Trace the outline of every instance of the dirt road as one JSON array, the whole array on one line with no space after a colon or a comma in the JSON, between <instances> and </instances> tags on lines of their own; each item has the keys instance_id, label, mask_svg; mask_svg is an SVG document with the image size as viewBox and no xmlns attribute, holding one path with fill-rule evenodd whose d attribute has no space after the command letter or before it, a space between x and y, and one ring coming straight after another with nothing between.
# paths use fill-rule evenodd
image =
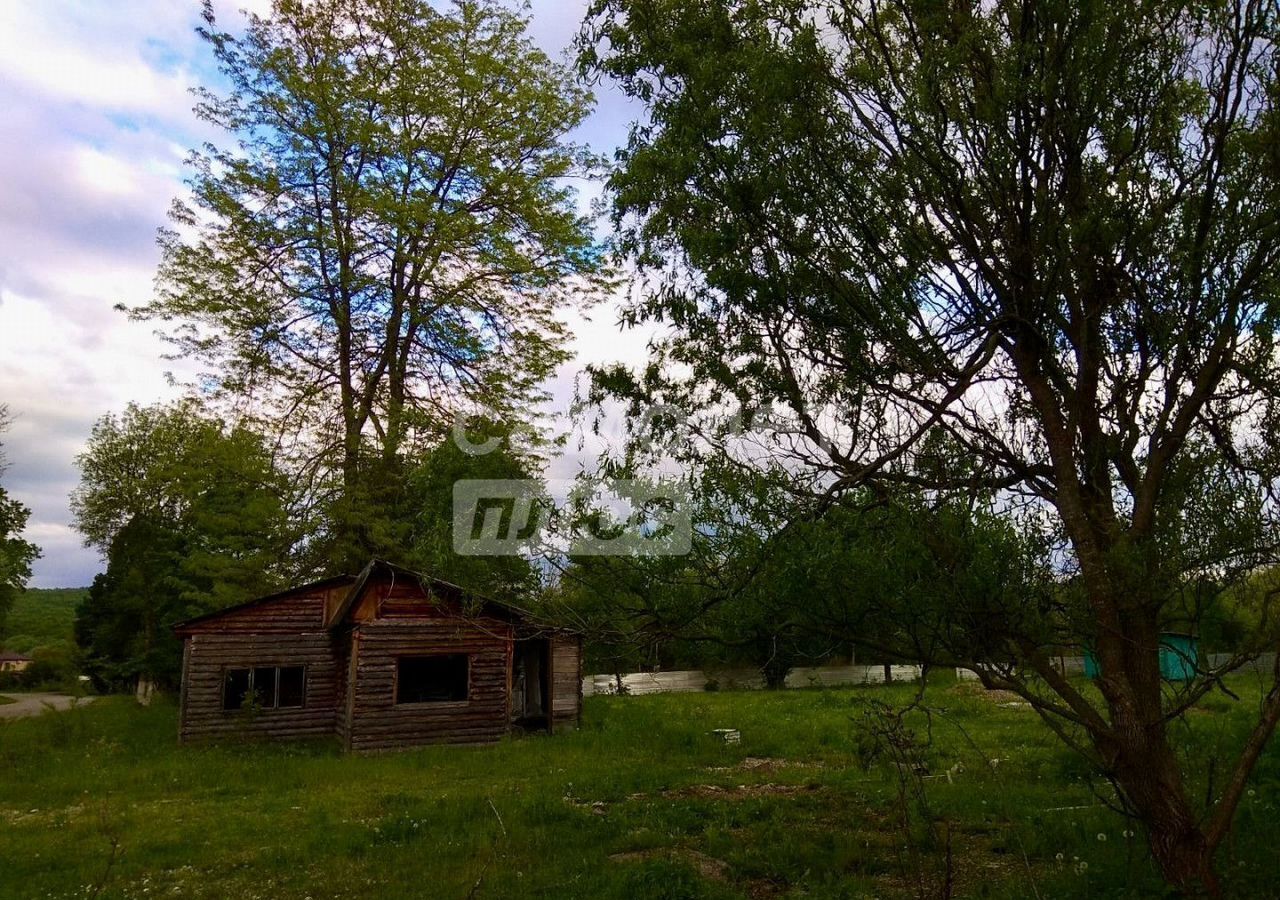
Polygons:
<instances>
[{"instance_id":1,"label":"dirt road","mask_svg":"<svg viewBox=\"0 0 1280 900\"><path fill-rule=\"evenodd\" d=\"M0 695L17 702L0 704L0 719L10 719L38 715L50 710L66 710L75 705L82 705L90 702L92 698L77 698L70 695L55 693L5 693Z\"/></svg>"}]
</instances>

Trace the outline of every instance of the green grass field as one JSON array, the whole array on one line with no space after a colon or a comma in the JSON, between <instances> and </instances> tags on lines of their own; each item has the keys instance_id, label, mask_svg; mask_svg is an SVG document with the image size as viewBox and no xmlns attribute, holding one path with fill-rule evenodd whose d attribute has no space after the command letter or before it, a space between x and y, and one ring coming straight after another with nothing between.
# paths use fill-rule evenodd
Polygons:
<instances>
[{"instance_id":1,"label":"green grass field","mask_svg":"<svg viewBox=\"0 0 1280 900\"><path fill-rule=\"evenodd\" d=\"M812 898L913 897L940 882L949 829L956 897L1163 897L1138 835L1102 804L1083 767L1025 710L967 685L936 685L926 699L937 712L921 770L933 837L914 803L904 831L896 770L868 758L866 700L908 700L910 687L589 698L581 731L515 740L484 748L433 748L381 756L342 756L332 744L176 747L176 710L167 702L143 710L124 698L105 698L70 712L0 724L0 897L279 897ZM1232 897L1274 896L1280 768L1274 748L1265 756L1220 862ZM1193 758L1234 741L1258 695L1256 686L1241 682L1242 704L1217 696L1195 713L1181 739ZM717 726L741 729L741 744L725 745L708 733Z\"/></svg>"}]
</instances>

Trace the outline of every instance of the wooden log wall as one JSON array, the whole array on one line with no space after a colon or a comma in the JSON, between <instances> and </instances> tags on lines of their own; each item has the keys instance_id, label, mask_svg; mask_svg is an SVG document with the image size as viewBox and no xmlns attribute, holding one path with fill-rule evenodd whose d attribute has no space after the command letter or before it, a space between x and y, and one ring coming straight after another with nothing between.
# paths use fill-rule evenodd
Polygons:
<instances>
[{"instance_id":1,"label":"wooden log wall","mask_svg":"<svg viewBox=\"0 0 1280 900\"><path fill-rule=\"evenodd\" d=\"M180 727L180 739L221 736L256 736L278 738L316 737L333 733L339 692L337 654L329 634L324 631L290 635L201 633L188 637L187 668L184 680L184 701ZM223 682L226 669L262 666L299 666L305 666L305 691L303 707L298 708L254 710L223 710Z\"/></svg>"},{"instance_id":2,"label":"wooden log wall","mask_svg":"<svg viewBox=\"0 0 1280 900\"><path fill-rule=\"evenodd\" d=\"M363 601L350 614L351 627L326 628L348 584L327 582L251 604L184 626L184 671L180 736L183 741L207 737L255 737L285 738L336 735L348 750L376 750L432 743L484 743L498 740L509 729L511 663L515 626L504 620L490 617L460 618L447 602L432 602L414 579L402 579L370 585ZM230 711L222 709L224 677L227 669L304 665L306 694L302 708ZM468 700L397 705L395 700L398 657L461 653L469 655ZM581 710L581 639L575 635L551 635L551 712L554 731L577 725Z\"/></svg>"},{"instance_id":3,"label":"wooden log wall","mask_svg":"<svg viewBox=\"0 0 1280 900\"><path fill-rule=\"evenodd\" d=\"M344 631L340 640L337 641L336 668L335 678L336 688L334 730L340 742L345 749L349 746L351 717L350 712L351 693L349 687L354 665L356 648L356 635L349 631Z\"/></svg>"},{"instance_id":4,"label":"wooden log wall","mask_svg":"<svg viewBox=\"0 0 1280 900\"><path fill-rule=\"evenodd\" d=\"M187 626L186 631L192 634L207 633L297 633L324 630L323 613L327 591L315 590L282 595L257 603L228 610L221 615Z\"/></svg>"},{"instance_id":5,"label":"wooden log wall","mask_svg":"<svg viewBox=\"0 0 1280 900\"><path fill-rule=\"evenodd\" d=\"M551 703L553 731L576 727L580 721L582 694L582 669L581 639L578 635L556 634L551 639L552 672Z\"/></svg>"},{"instance_id":6,"label":"wooden log wall","mask_svg":"<svg viewBox=\"0 0 1280 900\"><path fill-rule=\"evenodd\" d=\"M333 734L340 690L338 663L342 649L322 626L326 592L320 590L287 595L240 609L190 627L185 639L184 656L183 700L180 721L180 740L214 737L304 738ZM300 708L254 710L223 710L223 682L226 669L300 665L305 667L304 705Z\"/></svg>"},{"instance_id":7,"label":"wooden log wall","mask_svg":"<svg viewBox=\"0 0 1280 900\"><path fill-rule=\"evenodd\" d=\"M392 618L363 623L355 629L353 648L355 663L347 689L349 717L345 745L352 750L378 750L434 743L485 743L499 740L508 729L511 625L495 620L470 620L443 618ZM397 660L400 656L464 653L469 656L468 700L397 705L395 701Z\"/></svg>"}]
</instances>

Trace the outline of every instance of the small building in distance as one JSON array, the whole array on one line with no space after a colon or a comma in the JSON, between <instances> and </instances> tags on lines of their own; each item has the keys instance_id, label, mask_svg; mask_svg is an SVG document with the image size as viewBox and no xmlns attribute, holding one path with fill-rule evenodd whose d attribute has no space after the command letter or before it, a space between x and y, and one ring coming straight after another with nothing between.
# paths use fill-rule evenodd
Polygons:
<instances>
[{"instance_id":1,"label":"small building in distance","mask_svg":"<svg viewBox=\"0 0 1280 900\"><path fill-rule=\"evenodd\" d=\"M184 644L179 739L256 736L281 739L336 735L348 751L379 750L435 743L486 743L513 731L557 731L577 725L581 709L581 637L577 633L539 623L529 613L496 601L470 597L460 587L375 559L360 574L317 581L174 625Z\"/></svg>"},{"instance_id":2,"label":"small building in distance","mask_svg":"<svg viewBox=\"0 0 1280 900\"><path fill-rule=\"evenodd\" d=\"M12 652L0 651L0 673L17 673L26 670L32 662L31 658L22 654Z\"/></svg>"}]
</instances>

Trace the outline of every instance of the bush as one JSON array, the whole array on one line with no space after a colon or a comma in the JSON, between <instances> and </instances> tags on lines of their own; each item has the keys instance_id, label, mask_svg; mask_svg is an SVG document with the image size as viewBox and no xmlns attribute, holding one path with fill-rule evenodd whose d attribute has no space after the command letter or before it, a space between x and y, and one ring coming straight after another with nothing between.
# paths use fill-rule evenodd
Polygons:
<instances>
[{"instance_id":1,"label":"bush","mask_svg":"<svg viewBox=\"0 0 1280 900\"><path fill-rule=\"evenodd\" d=\"M80 691L78 654L67 644L53 644L38 647L31 651L32 663L22 672L10 672L0 673L0 690L43 690Z\"/></svg>"}]
</instances>

